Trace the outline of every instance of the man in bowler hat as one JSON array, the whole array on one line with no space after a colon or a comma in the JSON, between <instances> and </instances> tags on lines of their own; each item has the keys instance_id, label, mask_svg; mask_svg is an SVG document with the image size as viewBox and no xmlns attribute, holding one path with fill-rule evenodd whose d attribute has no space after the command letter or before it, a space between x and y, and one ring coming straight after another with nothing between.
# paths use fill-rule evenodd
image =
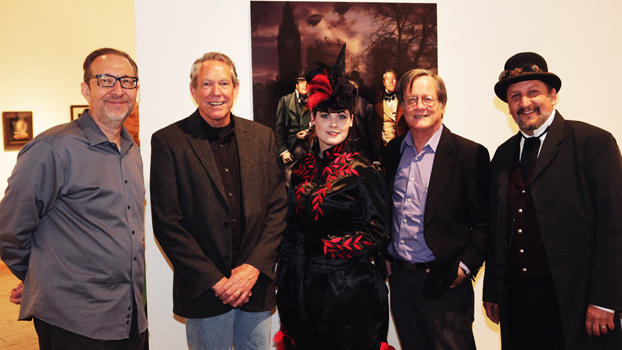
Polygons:
<instances>
[{"instance_id":1,"label":"man in bowler hat","mask_svg":"<svg viewBox=\"0 0 622 350\"><path fill-rule=\"evenodd\" d=\"M275 136L278 151L285 168L285 180L288 185L292 169L295 162L300 159L308 153L310 149L309 132L311 114L306 105L308 91L307 82L305 78L306 69L302 67L296 80L296 87L295 91L280 98L277 109Z\"/></svg>"},{"instance_id":2,"label":"man in bowler hat","mask_svg":"<svg viewBox=\"0 0 622 350\"><path fill-rule=\"evenodd\" d=\"M497 96L506 103L520 131L498 148L492 161L492 179L490 209L490 253L487 259L484 287L484 304L487 316L495 323L500 323L503 349L622 349L619 312L622 308L622 188L622 160L616 140L609 132L583 122L565 120L555 108L561 86L560 78L549 71L545 59L536 53L525 52L514 55L507 62L494 89Z\"/></svg>"}]
</instances>

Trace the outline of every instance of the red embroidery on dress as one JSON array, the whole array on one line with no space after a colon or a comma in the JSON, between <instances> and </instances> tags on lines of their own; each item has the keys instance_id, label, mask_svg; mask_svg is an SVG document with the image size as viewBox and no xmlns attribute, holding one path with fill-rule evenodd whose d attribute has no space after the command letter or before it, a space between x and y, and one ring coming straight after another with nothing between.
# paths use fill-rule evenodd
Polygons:
<instances>
[{"instance_id":1,"label":"red embroidery on dress","mask_svg":"<svg viewBox=\"0 0 622 350\"><path fill-rule=\"evenodd\" d=\"M328 164L322 172L322 176L326 177L325 187L317 191L316 196L312 201L312 212L315 212L314 221L324 214L321 207L326 194L331 188L332 184L337 178L349 175L360 176L356 170L351 168L353 164L351 162L354 158L354 156L359 154L358 152L348 153L344 151L346 142L343 142L326 153L326 160ZM298 176L303 180L300 184L296 186L296 206L295 213L304 219L302 207L302 196L305 195L305 187L310 183L314 181L317 170L318 157L311 153L293 172L294 175Z\"/></svg>"},{"instance_id":2,"label":"red embroidery on dress","mask_svg":"<svg viewBox=\"0 0 622 350\"><path fill-rule=\"evenodd\" d=\"M360 254L362 250L364 245L373 245L373 243L366 241L362 241L363 236L359 236L355 239L352 237L346 238L342 237L338 237L330 239L321 239L324 243L324 255L330 255L331 258L351 258L356 255Z\"/></svg>"}]
</instances>

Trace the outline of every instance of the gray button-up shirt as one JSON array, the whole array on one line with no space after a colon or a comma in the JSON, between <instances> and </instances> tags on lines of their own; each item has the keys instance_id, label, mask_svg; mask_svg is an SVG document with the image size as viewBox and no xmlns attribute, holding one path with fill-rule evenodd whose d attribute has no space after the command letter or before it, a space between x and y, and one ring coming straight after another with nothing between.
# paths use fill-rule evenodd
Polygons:
<instances>
[{"instance_id":1,"label":"gray button-up shirt","mask_svg":"<svg viewBox=\"0 0 622 350\"><path fill-rule=\"evenodd\" d=\"M138 148L125 128L122 129L120 151L115 143L110 142L86 110L78 120L54 127L40 134L20 151L4 197L0 203L0 256L14 274L25 283L19 319L37 318L72 332L96 339L109 340L128 338L130 330L133 304L137 306L139 332L146 331L147 323L142 300L144 285L144 190L142 160Z\"/></svg>"}]
</instances>

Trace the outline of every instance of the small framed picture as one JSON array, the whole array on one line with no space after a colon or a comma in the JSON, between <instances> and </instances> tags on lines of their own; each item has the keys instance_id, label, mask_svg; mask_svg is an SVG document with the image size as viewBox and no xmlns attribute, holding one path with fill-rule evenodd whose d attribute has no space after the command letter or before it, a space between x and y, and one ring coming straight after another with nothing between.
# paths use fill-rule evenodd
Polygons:
<instances>
[{"instance_id":1,"label":"small framed picture","mask_svg":"<svg viewBox=\"0 0 622 350\"><path fill-rule=\"evenodd\" d=\"M79 118L82 112L90 106L86 105L71 105L70 107L71 119L72 121Z\"/></svg>"},{"instance_id":2,"label":"small framed picture","mask_svg":"<svg viewBox=\"0 0 622 350\"><path fill-rule=\"evenodd\" d=\"M4 134L3 132L4 146L4 150L19 150L27 143L33 139L33 127L32 112L3 112L2 114Z\"/></svg>"}]
</instances>

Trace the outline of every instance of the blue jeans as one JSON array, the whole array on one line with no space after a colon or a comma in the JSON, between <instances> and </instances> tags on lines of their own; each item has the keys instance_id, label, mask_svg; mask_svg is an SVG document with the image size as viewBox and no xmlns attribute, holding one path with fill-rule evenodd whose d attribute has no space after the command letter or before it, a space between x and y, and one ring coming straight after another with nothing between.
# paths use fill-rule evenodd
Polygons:
<instances>
[{"instance_id":1,"label":"blue jeans","mask_svg":"<svg viewBox=\"0 0 622 350\"><path fill-rule=\"evenodd\" d=\"M389 278L391 303L391 308L402 349L443 350L476 350L472 328L474 317L474 295L471 281L467 277L460 285L450 289L441 297L437 299L425 299L422 294L423 284L427 274L425 270L407 271L393 264L391 266L392 273Z\"/></svg>"},{"instance_id":2,"label":"blue jeans","mask_svg":"<svg viewBox=\"0 0 622 350\"><path fill-rule=\"evenodd\" d=\"M188 344L192 350L231 350L234 343L236 350L247 350L268 349L270 342L270 330L271 326L270 317L270 311L260 312L245 312L238 309L234 309L229 312L218 316L198 319L186 318L186 332Z\"/></svg>"}]
</instances>

